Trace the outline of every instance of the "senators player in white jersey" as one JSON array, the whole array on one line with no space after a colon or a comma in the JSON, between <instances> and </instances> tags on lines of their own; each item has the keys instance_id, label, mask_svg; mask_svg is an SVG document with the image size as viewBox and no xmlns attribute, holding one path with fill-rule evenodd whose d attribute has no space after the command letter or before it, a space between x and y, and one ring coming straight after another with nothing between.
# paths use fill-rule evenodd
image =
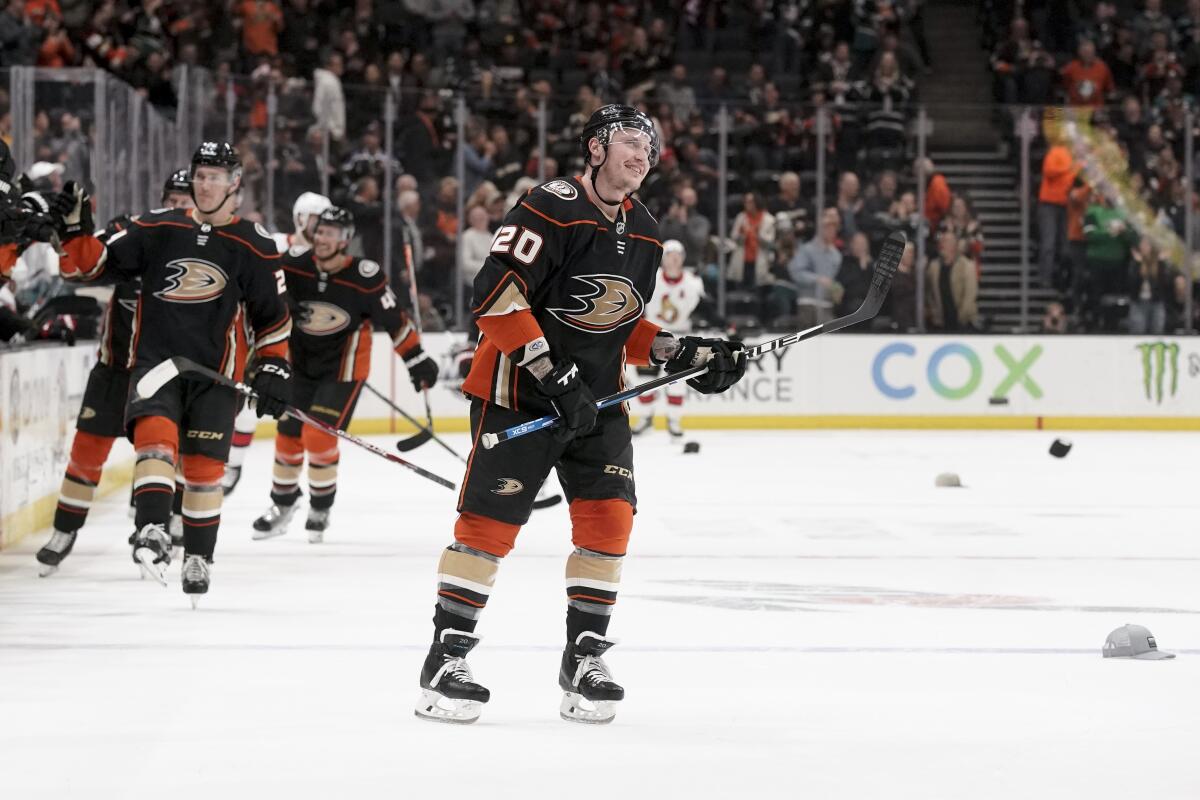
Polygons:
<instances>
[{"instance_id":1,"label":"senators player in white jersey","mask_svg":"<svg viewBox=\"0 0 1200 800\"><path fill-rule=\"evenodd\" d=\"M683 335L691 331L691 315L705 295L703 282L699 276L683 267L686 255L682 243L677 240L669 240L664 243L662 259L653 296L647 306L646 318L672 334ZM681 382L665 387L667 428L673 440L683 438L681 419L686 387ZM653 427L659 392L653 391L639 396L637 407L641 417L633 431L634 435L640 435ZM661 374L661 367L654 364L635 368L640 381L649 380Z\"/></svg>"}]
</instances>

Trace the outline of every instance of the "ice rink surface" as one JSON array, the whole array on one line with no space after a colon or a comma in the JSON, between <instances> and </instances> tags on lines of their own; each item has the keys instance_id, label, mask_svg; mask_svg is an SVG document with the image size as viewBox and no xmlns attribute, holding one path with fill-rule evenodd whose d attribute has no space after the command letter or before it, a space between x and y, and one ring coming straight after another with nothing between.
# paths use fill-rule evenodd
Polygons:
<instances>
[{"instance_id":1,"label":"ice rink surface","mask_svg":"<svg viewBox=\"0 0 1200 800\"><path fill-rule=\"evenodd\" d=\"M502 567L470 664L494 697L476 726L439 725L414 718L418 669L429 644L438 553L451 539L454 495L352 446L343 447L341 486L326 544L308 545L300 514L284 539L251 542L250 522L268 504L270 442L255 442L241 484L226 505L210 593L195 612L178 588L178 559L167 589L138 580L125 541L132 527L119 494L100 503L60 573L39 580L33 555L44 534L0 555L0 795L9 798L371 798L438 797L1151 798L1200 798L1200 550L1197 434L1079 433L1067 459L1049 457L1050 432L696 432L700 455L682 455L660 431L637 445L638 516L611 634L622 640L607 659L628 694L612 726L573 725L558 719L557 667L563 639L563 565L570 548L566 505L536 513ZM1100 649L1109 630L1131 621L1147 626L1177 659L1157 662L1101 659ZM459 463L431 443L410 455L424 466L459 480ZM958 472L966 488L934 488L935 475ZM466 452L466 436L446 437Z\"/></svg>"}]
</instances>

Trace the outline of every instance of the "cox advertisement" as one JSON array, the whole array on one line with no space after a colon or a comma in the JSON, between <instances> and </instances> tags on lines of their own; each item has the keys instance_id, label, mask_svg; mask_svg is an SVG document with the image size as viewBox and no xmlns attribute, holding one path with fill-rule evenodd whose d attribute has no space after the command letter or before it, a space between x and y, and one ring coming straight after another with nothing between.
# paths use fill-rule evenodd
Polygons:
<instances>
[{"instance_id":1,"label":"cox advertisement","mask_svg":"<svg viewBox=\"0 0 1200 800\"><path fill-rule=\"evenodd\" d=\"M1137 420L1154 420L1146 426L1163 427L1166 420L1188 418L1200 408L1200 340L1179 337L903 336L840 334L820 337L765 356L749 366L746 379L724 395L705 397L690 393L686 414L714 417L746 415L766 425L906 424L906 417L926 418L924 422L936 426L938 418L955 419L955 426L968 425L976 417L981 428L993 425L992 417L1023 417L1033 426L1050 417L1059 427L1139 427Z\"/></svg>"}]
</instances>

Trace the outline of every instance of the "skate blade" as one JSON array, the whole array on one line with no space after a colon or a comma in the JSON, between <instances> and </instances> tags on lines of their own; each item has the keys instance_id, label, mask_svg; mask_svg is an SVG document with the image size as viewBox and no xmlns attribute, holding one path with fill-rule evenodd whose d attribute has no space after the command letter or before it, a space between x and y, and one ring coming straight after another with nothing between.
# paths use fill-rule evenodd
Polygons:
<instances>
[{"instance_id":1,"label":"skate blade","mask_svg":"<svg viewBox=\"0 0 1200 800\"><path fill-rule=\"evenodd\" d=\"M308 530L308 540L310 544L316 544L323 543L324 539L324 531L314 530Z\"/></svg>"},{"instance_id":2,"label":"skate blade","mask_svg":"<svg viewBox=\"0 0 1200 800\"><path fill-rule=\"evenodd\" d=\"M43 578L51 576L59 570L59 565L43 564L39 564L39 577Z\"/></svg>"},{"instance_id":3,"label":"skate blade","mask_svg":"<svg viewBox=\"0 0 1200 800\"><path fill-rule=\"evenodd\" d=\"M565 692L560 705L560 717L567 721L585 724L610 724L615 717L617 701L589 701L579 694L572 692Z\"/></svg>"},{"instance_id":4,"label":"skate blade","mask_svg":"<svg viewBox=\"0 0 1200 800\"><path fill-rule=\"evenodd\" d=\"M252 535L252 540L260 541L278 537L286 534L287 528L274 530L262 531L255 529Z\"/></svg>"},{"instance_id":5,"label":"skate blade","mask_svg":"<svg viewBox=\"0 0 1200 800\"><path fill-rule=\"evenodd\" d=\"M200 595L190 595L189 597L191 604L192 609L195 610L198 608L199 598L200 600Z\"/></svg>"},{"instance_id":6,"label":"skate blade","mask_svg":"<svg viewBox=\"0 0 1200 800\"><path fill-rule=\"evenodd\" d=\"M139 548L135 551L134 555L138 562L143 578L150 577L164 587L168 586L165 577L166 563L154 563L155 553L148 548Z\"/></svg>"},{"instance_id":7,"label":"skate blade","mask_svg":"<svg viewBox=\"0 0 1200 800\"><path fill-rule=\"evenodd\" d=\"M478 701L464 700L457 700L448 698L433 690L422 690L422 695L414 710L414 714L419 718L431 721L453 724L470 724L476 722L481 715L482 703Z\"/></svg>"}]
</instances>

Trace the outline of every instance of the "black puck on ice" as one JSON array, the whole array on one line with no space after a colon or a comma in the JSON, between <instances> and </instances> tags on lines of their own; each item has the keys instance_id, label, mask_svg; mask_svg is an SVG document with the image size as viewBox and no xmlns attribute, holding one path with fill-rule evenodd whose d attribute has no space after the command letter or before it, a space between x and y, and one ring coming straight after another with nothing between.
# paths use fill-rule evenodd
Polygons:
<instances>
[{"instance_id":1,"label":"black puck on ice","mask_svg":"<svg viewBox=\"0 0 1200 800\"><path fill-rule=\"evenodd\" d=\"M1064 439L1055 439L1052 443L1049 449L1049 453L1056 458L1063 458L1069 453L1072 447L1070 440Z\"/></svg>"},{"instance_id":2,"label":"black puck on ice","mask_svg":"<svg viewBox=\"0 0 1200 800\"><path fill-rule=\"evenodd\" d=\"M691 441L684 444L683 451L685 454L690 453L700 453L700 443L695 441Z\"/></svg>"}]
</instances>

